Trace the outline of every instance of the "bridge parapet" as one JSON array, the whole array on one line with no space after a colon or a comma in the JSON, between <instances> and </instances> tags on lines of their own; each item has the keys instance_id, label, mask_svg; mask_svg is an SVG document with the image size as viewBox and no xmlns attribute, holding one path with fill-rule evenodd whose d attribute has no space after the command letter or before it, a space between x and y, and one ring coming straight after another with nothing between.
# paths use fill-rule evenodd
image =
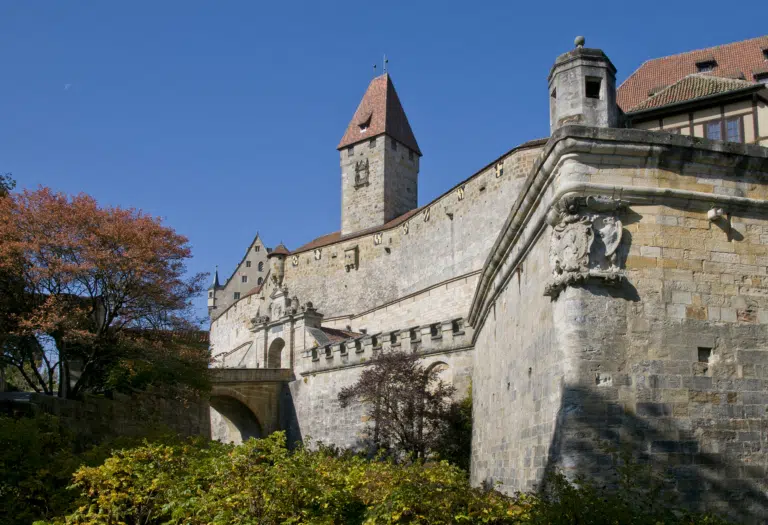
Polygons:
<instances>
[{"instance_id":1,"label":"bridge parapet","mask_svg":"<svg viewBox=\"0 0 768 525\"><path fill-rule=\"evenodd\" d=\"M294 380L293 371L289 369L249 368L215 368L210 370L212 383L216 384L227 383L275 383L288 382Z\"/></svg>"}]
</instances>

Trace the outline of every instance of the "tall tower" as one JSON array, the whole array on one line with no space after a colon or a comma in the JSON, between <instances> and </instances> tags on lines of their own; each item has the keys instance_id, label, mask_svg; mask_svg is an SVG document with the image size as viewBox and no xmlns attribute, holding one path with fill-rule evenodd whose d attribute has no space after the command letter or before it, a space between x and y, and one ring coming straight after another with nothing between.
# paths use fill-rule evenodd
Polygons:
<instances>
[{"instance_id":1,"label":"tall tower","mask_svg":"<svg viewBox=\"0 0 768 525\"><path fill-rule=\"evenodd\" d=\"M615 67L601 49L584 48L584 37L576 37L575 42L575 49L558 57L549 74L550 114L550 127L552 132L565 125L572 124L600 127L618 127L619 111L616 101Z\"/></svg>"},{"instance_id":2,"label":"tall tower","mask_svg":"<svg viewBox=\"0 0 768 525\"><path fill-rule=\"evenodd\" d=\"M419 161L421 153L389 74L385 73L372 80L338 146L342 175L342 236L366 229L379 226L417 207Z\"/></svg>"}]
</instances>

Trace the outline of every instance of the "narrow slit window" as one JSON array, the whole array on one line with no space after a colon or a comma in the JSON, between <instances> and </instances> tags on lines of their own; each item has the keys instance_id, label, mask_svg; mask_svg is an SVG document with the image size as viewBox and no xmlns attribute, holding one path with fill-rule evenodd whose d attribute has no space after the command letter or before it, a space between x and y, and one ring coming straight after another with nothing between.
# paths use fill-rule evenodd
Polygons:
<instances>
[{"instance_id":1,"label":"narrow slit window","mask_svg":"<svg viewBox=\"0 0 768 525\"><path fill-rule=\"evenodd\" d=\"M587 98L600 99L601 83L601 79L593 77L586 77L585 93Z\"/></svg>"},{"instance_id":2,"label":"narrow slit window","mask_svg":"<svg viewBox=\"0 0 768 525\"><path fill-rule=\"evenodd\" d=\"M438 324L434 324L430 325L430 333L431 337L435 338L440 336L440 332L439 329L440 325Z\"/></svg>"},{"instance_id":3,"label":"narrow slit window","mask_svg":"<svg viewBox=\"0 0 768 525\"><path fill-rule=\"evenodd\" d=\"M390 344L393 345L397 344L397 333L395 332L391 332L390 335Z\"/></svg>"}]
</instances>

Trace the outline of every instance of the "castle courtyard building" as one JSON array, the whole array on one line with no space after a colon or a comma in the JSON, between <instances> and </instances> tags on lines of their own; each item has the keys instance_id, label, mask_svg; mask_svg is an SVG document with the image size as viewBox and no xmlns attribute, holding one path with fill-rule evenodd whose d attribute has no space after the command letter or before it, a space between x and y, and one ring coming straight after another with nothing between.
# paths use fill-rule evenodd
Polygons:
<instances>
[{"instance_id":1,"label":"castle courtyard building","mask_svg":"<svg viewBox=\"0 0 768 525\"><path fill-rule=\"evenodd\" d=\"M768 36L647 61L617 88L615 66L603 51L586 47L578 37L574 49L557 57L548 77L550 136L517 145L432 201L418 206L418 174L422 153L389 73L372 79L339 144L342 202L340 229L291 250L281 244L269 250L257 236L225 285L215 276L208 297L214 366L232 378L213 391L211 416L213 437L230 441L285 428L291 440L310 438L344 447L364 447L369 439L364 405L340 408L338 393L355 382L376 353L399 349L416 353L464 395L473 386L472 480L474 484L493 484L508 493L536 488L552 469L607 479L605 446L629 445L636 455L671 474L676 488L690 507L720 511L748 522L768 519L768 46Z\"/></svg>"}]
</instances>

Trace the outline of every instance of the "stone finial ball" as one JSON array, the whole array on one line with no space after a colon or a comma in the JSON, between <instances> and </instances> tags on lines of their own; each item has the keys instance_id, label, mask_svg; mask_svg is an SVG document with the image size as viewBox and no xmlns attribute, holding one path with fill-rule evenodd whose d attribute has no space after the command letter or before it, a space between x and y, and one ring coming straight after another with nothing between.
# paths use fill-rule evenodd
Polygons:
<instances>
[{"instance_id":1,"label":"stone finial ball","mask_svg":"<svg viewBox=\"0 0 768 525\"><path fill-rule=\"evenodd\" d=\"M585 37L583 36L577 36L574 41L574 45L577 47L583 47L585 44Z\"/></svg>"}]
</instances>

